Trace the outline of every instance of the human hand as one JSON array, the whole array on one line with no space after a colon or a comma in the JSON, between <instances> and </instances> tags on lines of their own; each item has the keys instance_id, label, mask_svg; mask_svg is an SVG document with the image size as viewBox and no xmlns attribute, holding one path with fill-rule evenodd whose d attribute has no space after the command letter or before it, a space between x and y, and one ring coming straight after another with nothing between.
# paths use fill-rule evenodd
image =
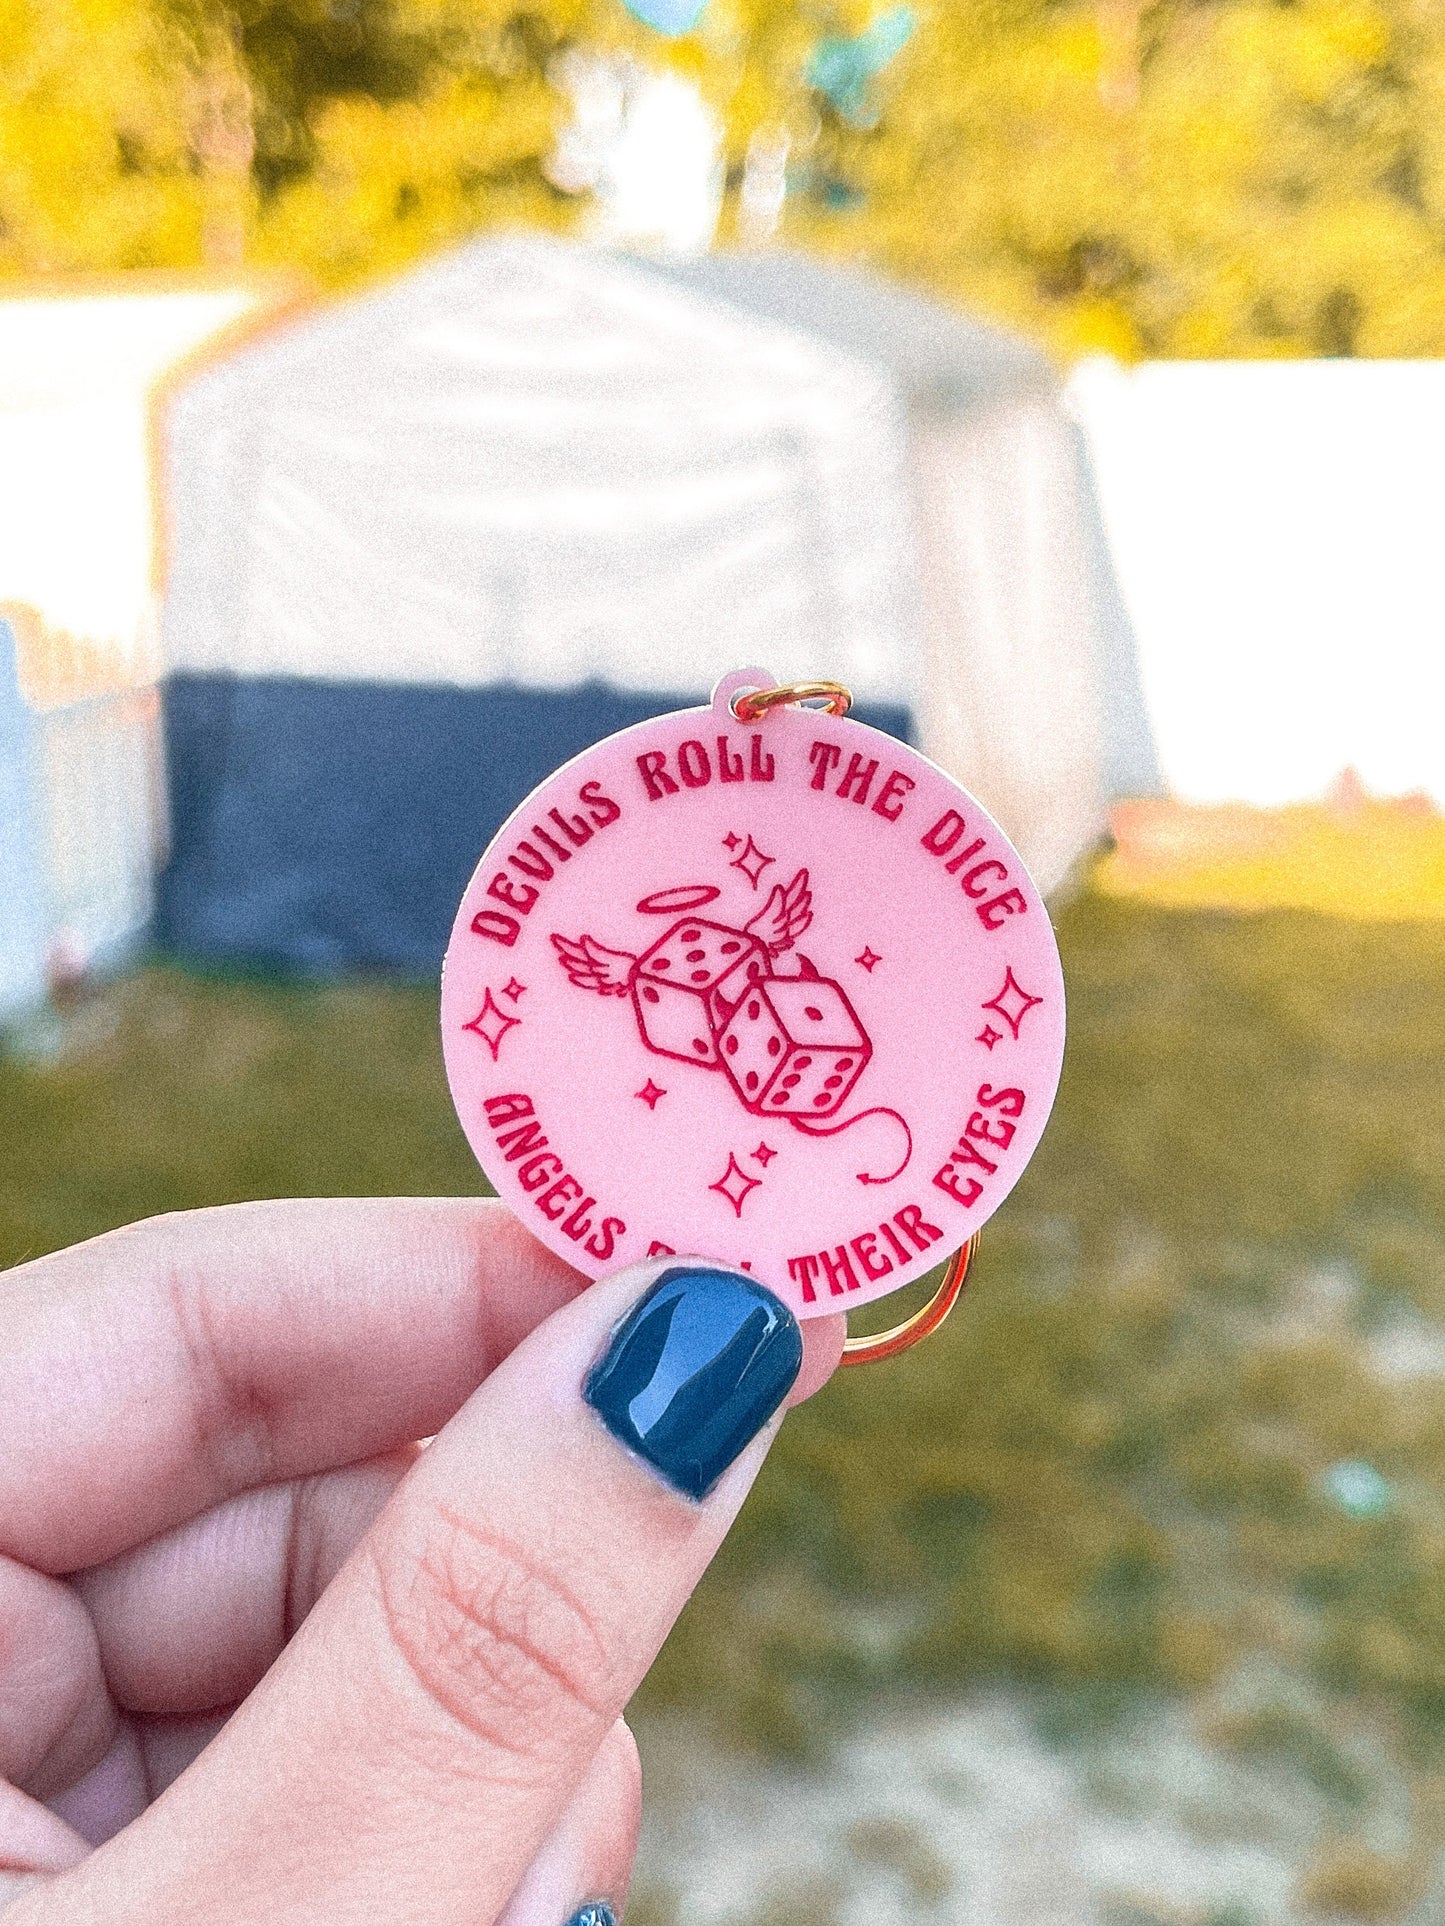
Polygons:
<instances>
[{"instance_id":1,"label":"human hand","mask_svg":"<svg viewBox=\"0 0 1445 1926\"><path fill-rule=\"evenodd\" d=\"M635 1848L639 1796L636 1751L620 1715L744 1499L776 1427L772 1409L816 1390L838 1361L842 1318L802 1326L740 1274L668 1258L588 1287L486 1200L253 1204L148 1221L0 1276L0 1905L7 1926L173 1926L199 1919L295 1926L561 1926L592 1898L621 1907Z\"/></svg>"}]
</instances>

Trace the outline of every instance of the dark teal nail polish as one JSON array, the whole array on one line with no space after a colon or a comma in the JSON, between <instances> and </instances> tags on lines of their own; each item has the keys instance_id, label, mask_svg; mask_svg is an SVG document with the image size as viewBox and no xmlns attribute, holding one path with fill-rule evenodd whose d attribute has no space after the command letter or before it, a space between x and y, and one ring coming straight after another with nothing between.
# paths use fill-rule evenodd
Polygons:
<instances>
[{"instance_id":1,"label":"dark teal nail polish","mask_svg":"<svg viewBox=\"0 0 1445 1926\"><path fill-rule=\"evenodd\" d=\"M604 1901L597 1901L583 1906L566 1922L566 1926L616 1926L616 1917L611 1907Z\"/></svg>"},{"instance_id":2,"label":"dark teal nail polish","mask_svg":"<svg viewBox=\"0 0 1445 1926\"><path fill-rule=\"evenodd\" d=\"M704 1496L774 1413L799 1374L803 1343L796 1318L778 1298L746 1276L710 1267L677 1267L667 1270L619 1324L586 1381L583 1395L612 1433L678 1489L697 1500Z\"/></svg>"}]
</instances>

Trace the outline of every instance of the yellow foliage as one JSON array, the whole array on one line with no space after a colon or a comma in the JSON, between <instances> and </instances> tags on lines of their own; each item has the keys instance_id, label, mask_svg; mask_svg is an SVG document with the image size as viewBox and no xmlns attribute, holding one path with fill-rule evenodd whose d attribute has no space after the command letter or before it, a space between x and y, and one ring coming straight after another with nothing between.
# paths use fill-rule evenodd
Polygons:
<instances>
[{"instance_id":1,"label":"yellow foliage","mask_svg":"<svg viewBox=\"0 0 1445 1926\"><path fill-rule=\"evenodd\" d=\"M1418 0L1217 0L916 0L914 35L869 86L867 110L844 115L809 83L809 62L821 38L855 35L877 18L886 0L712 0L694 33L672 41L644 29L617 0L362 0L342 14L286 0L0 0L0 274L251 260L300 266L330 284L365 278L499 219L569 225L581 204L548 183L545 165L568 101L549 77L556 54L576 44L674 68L697 83L723 124L729 180L722 233L732 236L750 141L787 139L789 183L782 238L876 265L1025 328L1064 358L1099 349L1118 355L1433 354L1445 346L1445 13Z\"/></svg>"},{"instance_id":2,"label":"yellow foliage","mask_svg":"<svg viewBox=\"0 0 1445 1926\"><path fill-rule=\"evenodd\" d=\"M189 158L181 91L169 66L165 32L149 9L120 0L0 0L0 271L33 273L164 266L197 258L205 198Z\"/></svg>"},{"instance_id":3,"label":"yellow foliage","mask_svg":"<svg viewBox=\"0 0 1445 1926\"><path fill-rule=\"evenodd\" d=\"M1415 354L1440 351L1445 270L1436 210L1445 204L1439 110L1444 22L1405 6L1360 7L1318 0L1312 5L1022 7L989 15L954 5L933 11L899 71L875 134L835 130L826 163L864 193L862 206L833 214L800 196L789 208L792 232L818 245L865 257L1014 320L1069 355L1091 347L1126 353L1212 355L1348 352Z\"/></svg>"},{"instance_id":4,"label":"yellow foliage","mask_svg":"<svg viewBox=\"0 0 1445 1926\"><path fill-rule=\"evenodd\" d=\"M1287 907L1374 921L1445 919L1445 819L1423 800L1377 801L1358 796L1349 806L1301 804L1270 811L1235 805L1198 809L1166 802L1122 803L1114 813L1115 849L1099 866L1096 881L1105 894L1138 899L1173 908L1215 908L1248 911Z\"/></svg>"},{"instance_id":5,"label":"yellow foliage","mask_svg":"<svg viewBox=\"0 0 1445 1926\"><path fill-rule=\"evenodd\" d=\"M472 79L451 78L423 101L384 106L371 99L342 99L329 106L317 129L318 160L314 170L280 196L259 226L254 249L258 261L281 264L301 261L324 282L341 282L393 268L475 229L483 215L547 225L564 218L566 209L523 171L528 160L551 146L556 116L555 100L540 81L502 91ZM521 176L507 191L497 180L515 166Z\"/></svg>"}]
</instances>

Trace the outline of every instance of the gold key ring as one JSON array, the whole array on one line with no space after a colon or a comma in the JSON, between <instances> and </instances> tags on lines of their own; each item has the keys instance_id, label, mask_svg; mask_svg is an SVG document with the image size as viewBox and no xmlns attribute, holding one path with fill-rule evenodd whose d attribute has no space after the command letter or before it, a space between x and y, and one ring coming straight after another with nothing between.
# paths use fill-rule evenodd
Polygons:
<instances>
[{"instance_id":1,"label":"gold key ring","mask_svg":"<svg viewBox=\"0 0 1445 1926\"><path fill-rule=\"evenodd\" d=\"M976 1231L963 1247L951 1257L940 1285L926 1305L901 1323L883 1332L869 1336L845 1339L841 1364L849 1367L883 1360L895 1356L933 1334L945 1321L964 1288L980 1236Z\"/></svg>"},{"instance_id":2,"label":"gold key ring","mask_svg":"<svg viewBox=\"0 0 1445 1926\"><path fill-rule=\"evenodd\" d=\"M852 693L846 686L829 679L781 684L758 690L745 690L734 697L731 704L734 715L744 723L758 722L771 709L780 706L822 700L824 712L837 716L846 716L852 704Z\"/></svg>"}]
</instances>

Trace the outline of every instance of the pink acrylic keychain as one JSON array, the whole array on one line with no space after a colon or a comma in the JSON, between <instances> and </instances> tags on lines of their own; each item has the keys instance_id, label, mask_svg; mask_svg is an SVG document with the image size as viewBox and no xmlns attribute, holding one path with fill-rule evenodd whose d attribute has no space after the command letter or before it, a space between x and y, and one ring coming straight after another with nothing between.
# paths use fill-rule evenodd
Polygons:
<instances>
[{"instance_id":1,"label":"pink acrylic keychain","mask_svg":"<svg viewBox=\"0 0 1445 1926\"><path fill-rule=\"evenodd\" d=\"M804 1318L864 1303L910 1283L952 1257L943 1285L922 1312L882 1337L850 1340L850 1363L893 1354L937 1326L961 1289L978 1230L1016 1184L1044 1129L1060 1074L1065 1030L1063 978L1049 916L1017 853L980 804L922 754L846 716L851 696L837 683L778 685L764 670L741 670L722 679L710 703L624 729L566 764L516 810L489 845L461 901L444 965L441 1008L446 1069L462 1126L494 1189L545 1244L592 1278L652 1256L686 1253L747 1268Z\"/></svg>"}]
</instances>

